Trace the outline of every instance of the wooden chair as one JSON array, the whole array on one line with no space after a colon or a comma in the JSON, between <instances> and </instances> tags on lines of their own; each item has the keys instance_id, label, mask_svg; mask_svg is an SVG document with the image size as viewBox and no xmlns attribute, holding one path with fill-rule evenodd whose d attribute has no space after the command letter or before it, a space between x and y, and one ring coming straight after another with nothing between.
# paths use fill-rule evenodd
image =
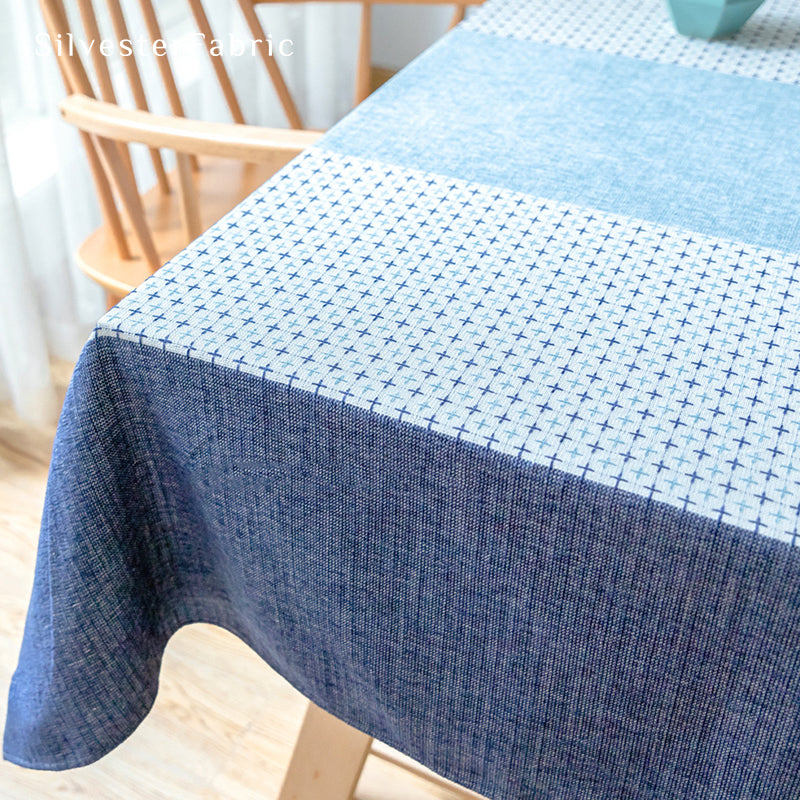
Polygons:
<instances>
[{"instance_id":1,"label":"wooden chair","mask_svg":"<svg viewBox=\"0 0 800 800\"><path fill-rule=\"evenodd\" d=\"M97 46L90 51L93 80L77 49L55 46L72 35L89 41L102 39L93 0L75 0L84 32L72 31L63 0L39 0L68 96L60 105L63 118L79 128L105 223L79 247L77 256L80 269L106 289L109 305L114 304L306 147L314 143L321 133L302 130L302 121L276 60L269 53L266 34L254 7L260 3L308 2L312 0L236 0L255 41L262 40L258 50L292 130L248 126L222 57L212 52L213 31L201 0L185 0L205 45L234 124L187 120L168 54L155 59L173 116L152 115L134 52L122 59L136 109L124 109L118 105L108 61ZM372 4L391 0L361 2L361 25L355 96L358 103L369 94ZM157 181L155 187L142 195L137 187L128 146L134 143L148 146ZM103 0L118 42L130 38L120 0ZM153 0L138 0L150 41L163 39ZM176 169L168 174L160 152L163 147L176 153ZM452 25L462 20L467 5L479 4L483 0L467 0L457 5ZM420 4L453 4L451 0L398 0Z\"/></svg>"},{"instance_id":2,"label":"wooden chair","mask_svg":"<svg viewBox=\"0 0 800 800\"><path fill-rule=\"evenodd\" d=\"M362 771L368 757L381 759L447 791L449 795L465 800L487 800L474 792L445 779L396 752L379 744L366 734L349 726L309 701L297 741L277 800L352 800Z\"/></svg>"}]
</instances>

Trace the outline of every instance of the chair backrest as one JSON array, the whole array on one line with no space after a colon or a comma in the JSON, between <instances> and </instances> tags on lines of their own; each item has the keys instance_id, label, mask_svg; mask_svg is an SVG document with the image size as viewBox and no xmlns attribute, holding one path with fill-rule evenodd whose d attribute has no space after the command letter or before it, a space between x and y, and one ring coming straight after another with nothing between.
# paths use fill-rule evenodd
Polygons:
<instances>
[{"instance_id":1,"label":"chair backrest","mask_svg":"<svg viewBox=\"0 0 800 800\"><path fill-rule=\"evenodd\" d=\"M39 0L64 84L69 95L82 95L117 105L108 55L98 46L91 47L87 64L81 57L81 49L65 46L71 40L103 42L96 8L102 3L117 42L130 41L129 28L120 0L73 0L83 31L73 30L63 0ZM131 257L115 199L115 195L127 214L143 257L154 270L161 265L141 210L141 201L126 140L113 142L94 133L81 132L103 214L122 259ZM272 43L255 11L258 4L311 2L315 0L235 0L242 12L262 62L274 87L291 128L302 129L301 119L272 50ZM244 114L223 58L212 44L217 41L202 0L185 0L203 41L215 75L234 123L245 124ZM392 0L370 0L361 3L361 25L356 84L356 103L369 94L370 78L372 5ZM176 117L185 117L184 106L165 44L155 61L172 114ZM129 90L138 111L149 111L148 99L135 53L131 47L122 59ZM196 220L196 198L182 194L191 192L190 167L196 167L196 158L178 153L178 189L187 214ZM153 0L137 0L150 43L165 41ZM165 194L171 191L158 144L150 147L150 156L159 188ZM462 19L467 5L476 5L484 0L468 0L455 4L450 0L400 0L420 5L437 4L456 5L452 26Z\"/></svg>"},{"instance_id":2,"label":"chair backrest","mask_svg":"<svg viewBox=\"0 0 800 800\"><path fill-rule=\"evenodd\" d=\"M288 5L317 2L317 0L235 0L251 32L255 46L278 96L290 126L295 129L303 127L296 105L272 51L272 44L256 12L256 5ZM240 103L221 54L214 49L213 43L216 39L202 0L185 0L197 27L234 122L243 124L245 120ZM129 39L129 28L120 0L73 0L78 9L86 41L102 41L94 4L101 3L105 8L118 41ZM356 80L355 103L361 102L369 92L370 78L372 9L374 5L397 3L397 0L363 0L358 4L362 7ZM59 62L69 57L55 46L58 34L72 33L77 38L77 31L71 31L62 0L40 0ZM116 102L107 58L100 48L93 47L90 54L95 81L99 89L99 97L108 102ZM156 59L165 91L173 114L183 116L184 110L167 49L163 47L164 55ZM122 59L132 95L138 109L148 110L147 99L134 52ZM153 0L137 0L150 42L164 40ZM484 0L464 0L458 4L450 0L399 0L403 4L424 5L451 5L455 9L450 28L463 19L467 6L481 4ZM83 91L80 87L67 84L69 93ZM65 30L55 30L53 20L61 21ZM326 2L347 2L352 4L353 0L326 0Z\"/></svg>"}]
</instances>

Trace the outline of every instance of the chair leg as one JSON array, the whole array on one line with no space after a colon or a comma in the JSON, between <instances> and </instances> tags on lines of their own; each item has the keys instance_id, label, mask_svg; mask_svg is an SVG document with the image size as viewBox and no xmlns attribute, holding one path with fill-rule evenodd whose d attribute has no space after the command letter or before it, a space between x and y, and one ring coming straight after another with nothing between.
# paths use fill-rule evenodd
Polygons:
<instances>
[{"instance_id":1,"label":"chair leg","mask_svg":"<svg viewBox=\"0 0 800 800\"><path fill-rule=\"evenodd\" d=\"M309 702L304 719L279 796L278 800L351 800L372 743L372 738L350 726Z\"/></svg>"},{"instance_id":2,"label":"chair leg","mask_svg":"<svg viewBox=\"0 0 800 800\"><path fill-rule=\"evenodd\" d=\"M462 4L456 4L454 14L449 24L448 29L451 29L464 20L466 10L466 6Z\"/></svg>"},{"instance_id":3,"label":"chair leg","mask_svg":"<svg viewBox=\"0 0 800 800\"><path fill-rule=\"evenodd\" d=\"M364 1L362 5L361 16L361 24L356 72L355 103L357 105L362 102L370 95L370 69L372 50L372 3Z\"/></svg>"}]
</instances>

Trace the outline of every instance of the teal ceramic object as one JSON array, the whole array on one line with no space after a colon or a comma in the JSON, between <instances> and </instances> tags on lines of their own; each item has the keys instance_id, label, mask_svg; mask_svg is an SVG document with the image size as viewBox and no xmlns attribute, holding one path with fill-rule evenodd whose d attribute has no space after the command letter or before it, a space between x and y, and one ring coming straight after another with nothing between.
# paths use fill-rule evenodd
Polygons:
<instances>
[{"instance_id":1,"label":"teal ceramic object","mask_svg":"<svg viewBox=\"0 0 800 800\"><path fill-rule=\"evenodd\" d=\"M683 35L707 39L733 34L740 29L761 4L765 0L667 0L676 30Z\"/></svg>"}]
</instances>

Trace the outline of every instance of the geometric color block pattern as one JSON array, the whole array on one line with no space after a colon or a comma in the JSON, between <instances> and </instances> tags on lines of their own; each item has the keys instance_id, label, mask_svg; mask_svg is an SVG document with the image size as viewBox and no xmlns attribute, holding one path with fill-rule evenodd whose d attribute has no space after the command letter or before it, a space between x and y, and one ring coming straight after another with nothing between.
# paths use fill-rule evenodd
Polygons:
<instances>
[{"instance_id":1,"label":"geometric color block pattern","mask_svg":"<svg viewBox=\"0 0 800 800\"><path fill-rule=\"evenodd\" d=\"M800 424L800 264L796 257L502 190L311 149L292 164L279 181L268 184L103 318L96 333L130 338L306 390L538 464L554 468L791 543L798 536Z\"/></svg>"},{"instance_id":2,"label":"geometric color block pattern","mask_svg":"<svg viewBox=\"0 0 800 800\"><path fill-rule=\"evenodd\" d=\"M652 61L792 84L800 84L800 61L793 52L800 46L800 5L794 0L767 0L734 36L710 42L678 35L670 18L666 0L616 0L606 3L587 3L582 0L498 0L490 5L479 8L463 23L466 29L565 47L584 49Z\"/></svg>"},{"instance_id":3,"label":"geometric color block pattern","mask_svg":"<svg viewBox=\"0 0 800 800\"><path fill-rule=\"evenodd\" d=\"M800 14L788 0L768 0L733 40L701 43L675 35L663 1L492 0L104 316L75 369L55 443L25 634L9 695L3 757L29 768L68 769L95 761L131 735L155 702L164 647L180 626L200 621L227 627L317 705L454 780L494 799L520 800L793 800L800 797L800 593L799 506L800 240L796 129L800 128Z\"/></svg>"}]
</instances>

